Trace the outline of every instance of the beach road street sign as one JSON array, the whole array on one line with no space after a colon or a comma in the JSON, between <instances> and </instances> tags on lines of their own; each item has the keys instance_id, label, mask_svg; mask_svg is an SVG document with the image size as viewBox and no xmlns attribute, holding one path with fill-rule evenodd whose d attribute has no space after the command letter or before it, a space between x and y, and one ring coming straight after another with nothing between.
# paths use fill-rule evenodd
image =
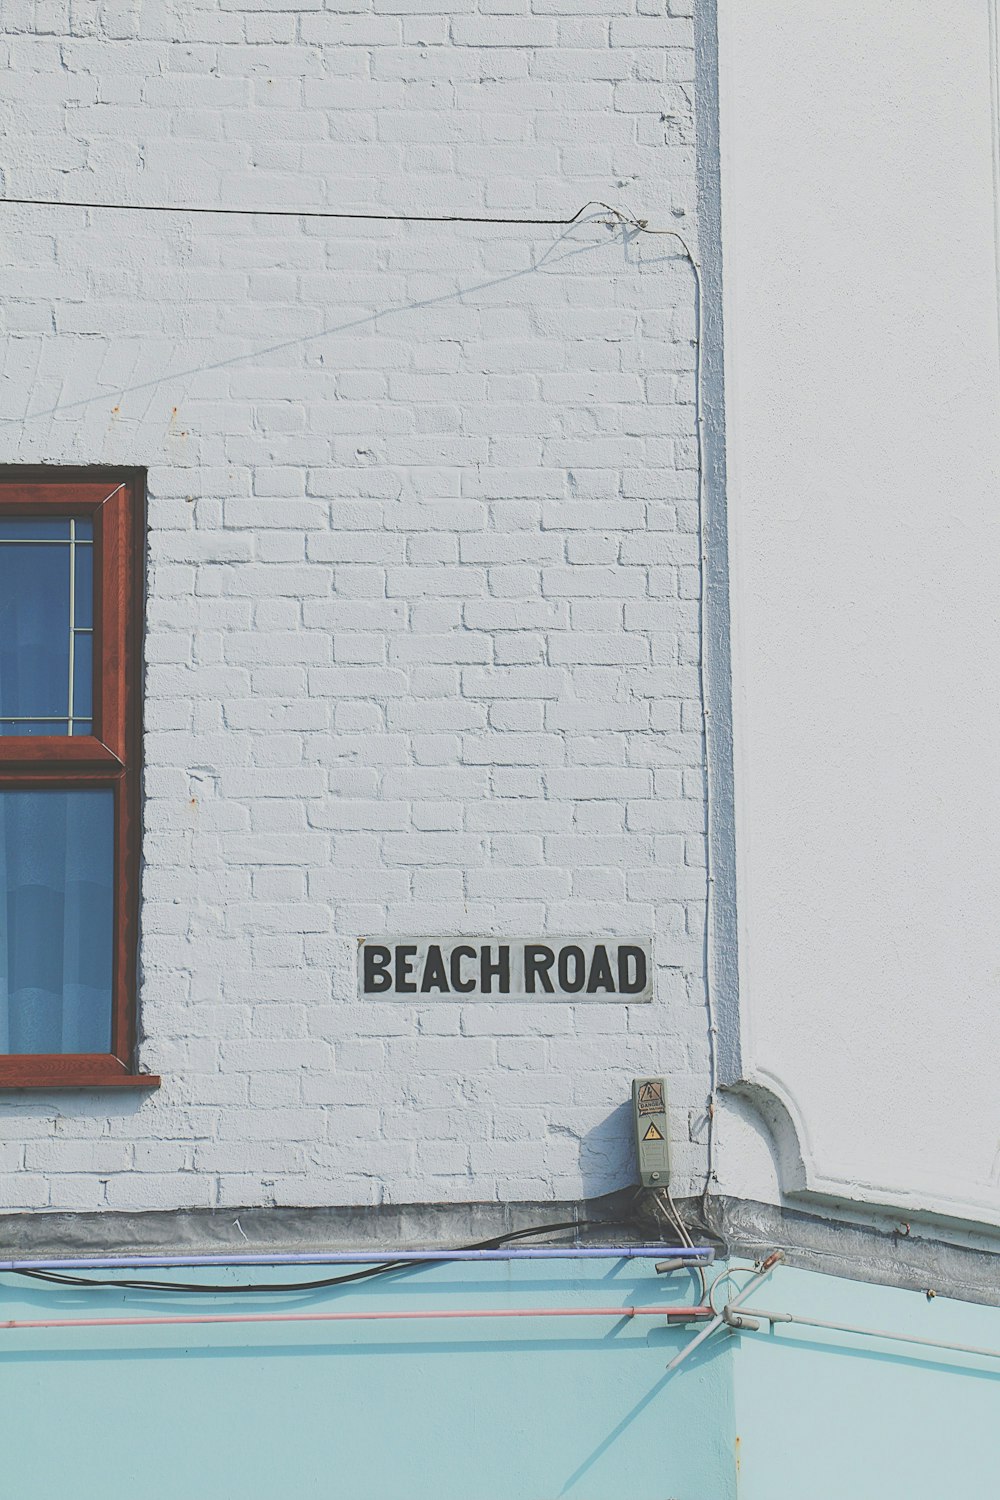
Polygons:
<instances>
[{"instance_id":1,"label":"beach road street sign","mask_svg":"<svg viewBox=\"0 0 1000 1500\"><path fill-rule=\"evenodd\" d=\"M609 936L508 938L492 936L433 937L383 936L358 939L358 998L417 1002L440 998L453 1000L574 1001L645 1003L652 999L653 965L651 938Z\"/></svg>"}]
</instances>

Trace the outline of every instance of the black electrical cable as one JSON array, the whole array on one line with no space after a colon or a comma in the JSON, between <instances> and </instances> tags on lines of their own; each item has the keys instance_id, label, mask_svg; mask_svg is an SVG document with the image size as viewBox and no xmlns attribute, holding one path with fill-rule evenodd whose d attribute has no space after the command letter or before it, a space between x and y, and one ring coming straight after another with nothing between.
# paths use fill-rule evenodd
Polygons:
<instances>
[{"instance_id":1,"label":"black electrical cable","mask_svg":"<svg viewBox=\"0 0 1000 1500\"><path fill-rule=\"evenodd\" d=\"M680 243L697 274L696 262L682 235L675 230L650 228L647 220L636 216L629 210L598 200L588 200L569 217L562 218L384 212L309 209L167 204L120 203L104 201L68 200L5 196L0 198L0 205L92 209L128 212L191 215L215 215L399 223L465 224L511 226L570 227L580 221L589 209L599 209L611 215L611 226L626 228L638 233L672 237Z\"/></svg>"},{"instance_id":2,"label":"black electrical cable","mask_svg":"<svg viewBox=\"0 0 1000 1500\"><path fill-rule=\"evenodd\" d=\"M3 196L0 204L57 208L61 207L136 212L233 215L260 217L304 218L383 222L455 223L567 227L577 222L589 207L608 208L603 204L588 201L570 218L517 217L361 212L314 209L243 207L216 207L204 205L180 205L104 202ZM622 211L611 209L616 215Z\"/></svg>"},{"instance_id":3,"label":"black electrical cable","mask_svg":"<svg viewBox=\"0 0 1000 1500\"><path fill-rule=\"evenodd\" d=\"M19 1269L12 1274L57 1285L79 1288L123 1288L159 1292L209 1293L250 1292L256 1293L308 1291L360 1280L412 1266L419 1268L431 1262L387 1262L355 1272L307 1282L266 1284L214 1285L134 1279L87 1278L60 1272Z\"/></svg>"},{"instance_id":4,"label":"black electrical cable","mask_svg":"<svg viewBox=\"0 0 1000 1500\"><path fill-rule=\"evenodd\" d=\"M19 1269L13 1274L54 1284L81 1288L96 1287L191 1293L280 1293L316 1290L345 1284L404 1270L420 1269L444 1263L430 1252L424 1261L386 1261L362 1270L304 1282L221 1284L186 1283L134 1278L93 1278L55 1271ZM577 1220L538 1226L511 1232L458 1248L473 1250L497 1249L513 1241L541 1234L590 1228L635 1227L632 1220Z\"/></svg>"}]
</instances>

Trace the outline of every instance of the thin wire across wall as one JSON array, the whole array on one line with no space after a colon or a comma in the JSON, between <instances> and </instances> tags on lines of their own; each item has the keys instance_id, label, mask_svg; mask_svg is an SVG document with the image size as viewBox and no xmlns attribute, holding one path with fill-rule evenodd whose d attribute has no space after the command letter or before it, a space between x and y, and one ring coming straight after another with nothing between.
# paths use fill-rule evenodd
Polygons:
<instances>
[{"instance_id":1,"label":"thin wire across wall","mask_svg":"<svg viewBox=\"0 0 1000 1500\"><path fill-rule=\"evenodd\" d=\"M640 223L625 211L611 208L606 204L589 201L568 218L425 214L409 212L387 212L355 211L315 208L310 209L138 203L5 196L0 199L0 204L38 207L96 209L125 212L295 218L372 222L461 223L489 225L568 227L578 222L590 207L601 207L638 229Z\"/></svg>"}]
</instances>

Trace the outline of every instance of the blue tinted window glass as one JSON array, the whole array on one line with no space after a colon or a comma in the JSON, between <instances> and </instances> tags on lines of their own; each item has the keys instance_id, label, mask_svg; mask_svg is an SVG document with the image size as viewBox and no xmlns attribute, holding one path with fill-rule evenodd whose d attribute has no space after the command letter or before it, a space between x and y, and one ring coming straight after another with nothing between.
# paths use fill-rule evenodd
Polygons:
<instances>
[{"instance_id":1,"label":"blue tinted window glass","mask_svg":"<svg viewBox=\"0 0 1000 1500\"><path fill-rule=\"evenodd\" d=\"M77 631L74 635L74 686L73 709L74 720L81 717L90 718L92 711L93 666L92 661L93 635ZM82 732L77 724L72 731L73 735Z\"/></svg>"},{"instance_id":2,"label":"blue tinted window glass","mask_svg":"<svg viewBox=\"0 0 1000 1500\"><path fill-rule=\"evenodd\" d=\"M92 519L76 519L76 536L77 540L92 540L93 536L93 523Z\"/></svg>"},{"instance_id":3,"label":"blue tinted window glass","mask_svg":"<svg viewBox=\"0 0 1000 1500\"><path fill-rule=\"evenodd\" d=\"M49 718L67 714L69 670L69 547L64 545L0 544L0 717Z\"/></svg>"},{"instance_id":4,"label":"blue tinted window glass","mask_svg":"<svg viewBox=\"0 0 1000 1500\"><path fill-rule=\"evenodd\" d=\"M111 1044L113 948L113 792L109 789L0 791L0 1052L19 1054L109 1052Z\"/></svg>"},{"instance_id":5,"label":"blue tinted window glass","mask_svg":"<svg viewBox=\"0 0 1000 1500\"><path fill-rule=\"evenodd\" d=\"M0 736L68 735L68 719L59 720L0 719ZM90 733L90 729L78 724L74 732L77 734Z\"/></svg>"},{"instance_id":6,"label":"blue tinted window glass","mask_svg":"<svg viewBox=\"0 0 1000 1500\"><path fill-rule=\"evenodd\" d=\"M19 541L30 540L55 541L68 541L70 532L69 517L54 518L38 517L2 517L0 521L0 541L9 540Z\"/></svg>"},{"instance_id":7,"label":"blue tinted window glass","mask_svg":"<svg viewBox=\"0 0 1000 1500\"><path fill-rule=\"evenodd\" d=\"M75 563L74 613L74 623L77 628L93 628L94 570L94 550L91 545L74 547Z\"/></svg>"}]
</instances>

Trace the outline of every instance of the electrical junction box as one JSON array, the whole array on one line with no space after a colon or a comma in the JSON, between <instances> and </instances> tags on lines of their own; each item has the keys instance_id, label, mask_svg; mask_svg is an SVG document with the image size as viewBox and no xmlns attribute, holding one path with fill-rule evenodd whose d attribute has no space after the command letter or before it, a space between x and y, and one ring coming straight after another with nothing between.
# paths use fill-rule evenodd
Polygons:
<instances>
[{"instance_id":1,"label":"electrical junction box","mask_svg":"<svg viewBox=\"0 0 1000 1500\"><path fill-rule=\"evenodd\" d=\"M670 1173L668 1117L666 1085L664 1078L638 1078L632 1084L633 1120L640 1177L643 1187L663 1187L669 1184Z\"/></svg>"}]
</instances>

